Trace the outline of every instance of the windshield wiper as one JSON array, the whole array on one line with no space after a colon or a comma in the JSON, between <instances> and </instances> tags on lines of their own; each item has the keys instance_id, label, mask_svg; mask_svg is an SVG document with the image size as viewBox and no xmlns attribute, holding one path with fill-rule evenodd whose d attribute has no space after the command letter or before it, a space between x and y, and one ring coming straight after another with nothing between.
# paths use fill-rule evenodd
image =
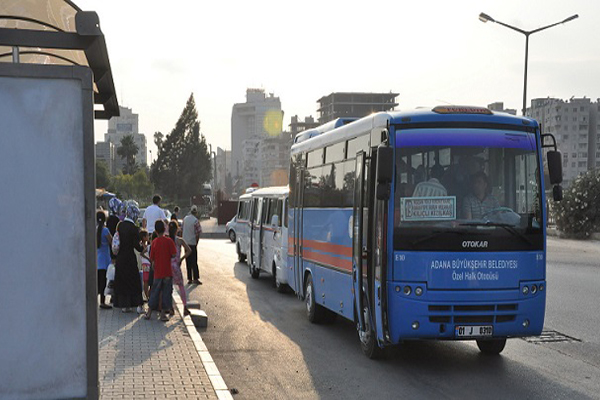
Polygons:
<instances>
[{"instance_id":1,"label":"windshield wiper","mask_svg":"<svg viewBox=\"0 0 600 400\"><path fill-rule=\"evenodd\" d=\"M437 230L439 231L434 231L429 235L412 242L410 243L413 247L418 244L425 242L438 237L444 234L451 233L449 234L462 235L466 235L467 233L468 232L453 230Z\"/></svg>"},{"instance_id":2,"label":"windshield wiper","mask_svg":"<svg viewBox=\"0 0 600 400\"><path fill-rule=\"evenodd\" d=\"M530 239L520 232L514 228L514 226L509 224L503 223L496 223L488 221L486 222L462 223L461 222L460 226L472 226L495 227L499 227L503 228L510 233L520 238L526 242L531 246L534 246Z\"/></svg>"}]
</instances>

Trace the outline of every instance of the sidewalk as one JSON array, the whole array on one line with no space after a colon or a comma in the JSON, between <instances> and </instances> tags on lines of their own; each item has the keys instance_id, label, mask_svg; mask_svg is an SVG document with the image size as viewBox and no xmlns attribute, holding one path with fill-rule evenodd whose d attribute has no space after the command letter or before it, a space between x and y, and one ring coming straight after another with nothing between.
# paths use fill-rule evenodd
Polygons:
<instances>
[{"instance_id":1,"label":"sidewalk","mask_svg":"<svg viewBox=\"0 0 600 400\"><path fill-rule=\"evenodd\" d=\"M232 398L198 333L188 317L183 322L180 311L167 322L158 321L156 311L152 320L148 321L136 313L123 313L118 309L98 310L99 362L99 382L101 399L180 399L184 398L203 399L228 399Z\"/></svg>"}]
</instances>

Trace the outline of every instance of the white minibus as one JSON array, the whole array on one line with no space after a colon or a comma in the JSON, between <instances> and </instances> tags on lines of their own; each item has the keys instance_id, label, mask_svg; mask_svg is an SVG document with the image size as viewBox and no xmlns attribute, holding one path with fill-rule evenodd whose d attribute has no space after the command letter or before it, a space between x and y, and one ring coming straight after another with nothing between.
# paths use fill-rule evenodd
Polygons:
<instances>
[{"instance_id":1,"label":"white minibus","mask_svg":"<svg viewBox=\"0 0 600 400\"><path fill-rule=\"evenodd\" d=\"M271 187L260 189L240 197L238 208L238 223L240 227L236 242L236 249L239 261L247 261L252 278L258 278L261 271L271 274L273 278L274 284L278 291L284 291L288 282L287 275L287 212L289 187Z\"/></svg>"}]
</instances>

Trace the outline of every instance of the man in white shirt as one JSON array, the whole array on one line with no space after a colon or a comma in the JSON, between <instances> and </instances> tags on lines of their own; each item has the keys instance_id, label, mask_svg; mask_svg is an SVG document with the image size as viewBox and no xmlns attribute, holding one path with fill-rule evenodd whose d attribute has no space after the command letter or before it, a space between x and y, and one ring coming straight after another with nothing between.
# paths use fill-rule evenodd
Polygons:
<instances>
[{"instance_id":1,"label":"man in white shirt","mask_svg":"<svg viewBox=\"0 0 600 400\"><path fill-rule=\"evenodd\" d=\"M165 225L168 225L168 221L165 212L159 206L162 199L158 194L153 197L153 204L145 209L143 218L142 223L142 227L148 231L151 236L155 229L155 224L157 220L161 220L165 221Z\"/></svg>"},{"instance_id":2,"label":"man in white shirt","mask_svg":"<svg viewBox=\"0 0 600 400\"><path fill-rule=\"evenodd\" d=\"M197 284L203 284L199 279L199 272L197 260L197 244L199 240L201 232L202 232L200 223L197 217L198 215L198 210L196 205L192 205L190 213L183 220L182 233L183 231L182 237L191 249L191 254L186 259L186 265L188 280L188 284L192 283Z\"/></svg>"}]
</instances>

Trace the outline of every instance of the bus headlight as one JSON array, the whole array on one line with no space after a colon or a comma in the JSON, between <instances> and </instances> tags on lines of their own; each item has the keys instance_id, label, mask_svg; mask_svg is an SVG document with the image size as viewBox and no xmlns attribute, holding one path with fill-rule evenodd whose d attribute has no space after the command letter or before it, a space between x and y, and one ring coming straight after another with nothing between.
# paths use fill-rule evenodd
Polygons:
<instances>
[{"instance_id":1,"label":"bus headlight","mask_svg":"<svg viewBox=\"0 0 600 400\"><path fill-rule=\"evenodd\" d=\"M530 323L528 319L525 319L522 324L523 327L526 328L528 327Z\"/></svg>"},{"instance_id":2,"label":"bus headlight","mask_svg":"<svg viewBox=\"0 0 600 400\"><path fill-rule=\"evenodd\" d=\"M416 322L413 322L411 326L413 330L417 330L419 327L420 326L418 321L414 321Z\"/></svg>"},{"instance_id":3,"label":"bus headlight","mask_svg":"<svg viewBox=\"0 0 600 400\"><path fill-rule=\"evenodd\" d=\"M522 291L523 294L526 295L529 293L529 287L527 286L523 286Z\"/></svg>"},{"instance_id":4,"label":"bus headlight","mask_svg":"<svg viewBox=\"0 0 600 400\"><path fill-rule=\"evenodd\" d=\"M545 285L541 284L539 286L539 291L543 291L544 290L544 286Z\"/></svg>"},{"instance_id":5,"label":"bus headlight","mask_svg":"<svg viewBox=\"0 0 600 400\"><path fill-rule=\"evenodd\" d=\"M532 285L531 289L531 293L534 294L537 292L537 287L536 285Z\"/></svg>"},{"instance_id":6,"label":"bus headlight","mask_svg":"<svg viewBox=\"0 0 600 400\"><path fill-rule=\"evenodd\" d=\"M412 291L410 286L405 286L404 289L404 294L406 295L410 295Z\"/></svg>"},{"instance_id":7,"label":"bus headlight","mask_svg":"<svg viewBox=\"0 0 600 400\"><path fill-rule=\"evenodd\" d=\"M415 295L420 296L423 294L423 289L420 287L416 287L415 291Z\"/></svg>"}]
</instances>

